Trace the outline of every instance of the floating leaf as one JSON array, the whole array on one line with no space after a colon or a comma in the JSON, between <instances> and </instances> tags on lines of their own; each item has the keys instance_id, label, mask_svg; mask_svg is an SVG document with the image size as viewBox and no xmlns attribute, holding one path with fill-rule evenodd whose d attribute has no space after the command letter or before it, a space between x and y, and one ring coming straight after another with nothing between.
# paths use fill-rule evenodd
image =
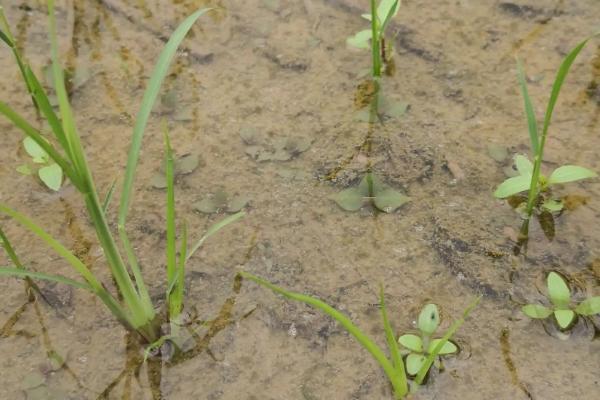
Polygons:
<instances>
[{"instance_id":1,"label":"floating leaf","mask_svg":"<svg viewBox=\"0 0 600 400\"><path fill-rule=\"evenodd\" d=\"M385 185L372 173L367 173L362 179L358 187L346 189L331 197L340 207L347 211L356 211L361 208L365 201L372 200L375 207L381 211L388 213L392 212L411 199L397 191L396 191ZM369 179L372 179L372 193L369 192Z\"/></svg>"},{"instance_id":2,"label":"floating leaf","mask_svg":"<svg viewBox=\"0 0 600 400\"><path fill-rule=\"evenodd\" d=\"M495 144L490 144L487 149L488 151L489 156L493 159L498 162L503 162L508 156L508 150L506 146L499 145Z\"/></svg>"},{"instance_id":3,"label":"floating leaf","mask_svg":"<svg viewBox=\"0 0 600 400\"><path fill-rule=\"evenodd\" d=\"M422 340L419 336L412 334L403 334L398 340L399 344L408 349L414 352L419 353L423 353L423 347Z\"/></svg>"},{"instance_id":4,"label":"floating leaf","mask_svg":"<svg viewBox=\"0 0 600 400\"><path fill-rule=\"evenodd\" d=\"M564 280L558 273L554 272L550 272L547 279L548 292L550 299L555 306L561 308L565 308L569 306L570 300L570 291L567 284Z\"/></svg>"},{"instance_id":5,"label":"floating leaf","mask_svg":"<svg viewBox=\"0 0 600 400\"><path fill-rule=\"evenodd\" d=\"M519 154L517 154L514 158L515 165L520 175L529 175L529 176L533 174L533 169L534 169L533 165L529 159L523 155Z\"/></svg>"},{"instance_id":6,"label":"floating leaf","mask_svg":"<svg viewBox=\"0 0 600 400\"><path fill-rule=\"evenodd\" d=\"M416 375L419 371L425 362L427 358L422 354L411 353L407 356L406 361L406 370L409 375Z\"/></svg>"},{"instance_id":7,"label":"floating leaf","mask_svg":"<svg viewBox=\"0 0 600 400\"><path fill-rule=\"evenodd\" d=\"M39 371L35 371L27 374L24 378L21 385L22 389L26 390L35 388L44 385L46 380L45 376Z\"/></svg>"},{"instance_id":8,"label":"floating leaf","mask_svg":"<svg viewBox=\"0 0 600 400\"><path fill-rule=\"evenodd\" d=\"M570 310L555 310L554 315L558 324L561 329L566 329L570 326L574 319L576 315L574 311Z\"/></svg>"},{"instance_id":9,"label":"floating leaf","mask_svg":"<svg viewBox=\"0 0 600 400\"><path fill-rule=\"evenodd\" d=\"M235 196L230 200L228 204L227 211L230 213L235 213L239 211L243 208L248 204L249 200L246 196Z\"/></svg>"},{"instance_id":10,"label":"floating leaf","mask_svg":"<svg viewBox=\"0 0 600 400\"><path fill-rule=\"evenodd\" d=\"M525 175L520 175L515 177L509 178L499 185L499 186L494 193L495 198L504 198L509 197L516 194L529 189L531 182L532 177L530 175L524 176Z\"/></svg>"},{"instance_id":11,"label":"floating leaf","mask_svg":"<svg viewBox=\"0 0 600 400\"><path fill-rule=\"evenodd\" d=\"M578 305L575 309L575 313L585 316L589 316L594 315L600 313L600 296L592 297L585 300Z\"/></svg>"},{"instance_id":12,"label":"floating leaf","mask_svg":"<svg viewBox=\"0 0 600 400\"><path fill-rule=\"evenodd\" d=\"M586 168L572 165L565 165L567 166L562 166L553 171L548 181L549 185L560 183L565 183L579 180L584 179L596 177L597 175L596 173Z\"/></svg>"},{"instance_id":13,"label":"floating leaf","mask_svg":"<svg viewBox=\"0 0 600 400\"><path fill-rule=\"evenodd\" d=\"M439 325L440 320L438 307L434 304L427 304L422 310L418 318L418 322L417 326L424 334L428 335L432 335L436 330Z\"/></svg>"},{"instance_id":14,"label":"floating leaf","mask_svg":"<svg viewBox=\"0 0 600 400\"><path fill-rule=\"evenodd\" d=\"M62 169L58 164L54 163L43 167L38 170L38 176L47 187L57 192L60 189L62 181Z\"/></svg>"},{"instance_id":15,"label":"floating leaf","mask_svg":"<svg viewBox=\"0 0 600 400\"><path fill-rule=\"evenodd\" d=\"M522 312L529 317L535 319L544 319L550 316L553 311L545 306L533 304L529 304L522 307Z\"/></svg>"},{"instance_id":16,"label":"floating leaf","mask_svg":"<svg viewBox=\"0 0 600 400\"><path fill-rule=\"evenodd\" d=\"M150 181L151 186L157 189L164 189L167 187L167 183L165 175L161 173L158 173L154 174Z\"/></svg>"},{"instance_id":17,"label":"floating leaf","mask_svg":"<svg viewBox=\"0 0 600 400\"><path fill-rule=\"evenodd\" d=\"M458 351L458 347L452 342L450 341L446 341L448 342L444 343L441 349L438 353L440 355L444 355L456 353ZM441 340L442 339L434 339L429 343L428 354L432 353L435 348Z\"/></svg>"},{"instance_id":18,"label":"floating leaf","mask_svg":"<svg viewBox=\"0 0 600 400\"><path fill-rule=\"evenodd\" d=\"M184 175L189 174L196 170L200 163L200 158L198 154L191 153L182 156L175 160L175 175Z\"/></svg>"},{"instance_id":19,"label":"floating leaf","mask_svg":"<svg viewBox=\"0 0 600 400\"><path fill-rule=\"evenodd\" d=\"M229 213L236 213L246 206L249 200L246 196L236 196L230 197L226 192L219 190L211 197L205 198L193 205L193 208L198 211L204 213L214 213L220 211L225 211Z\"/></svg>"},{"instance_id":20,"label":"floating leaf","mask_svg":"<svg viewBox=\"0 0 600 400\"><path fill-rule=\"evenodd\" d=\"M193 206L194 209L203 213L214 213L218 211L218 205L213 200L209 198L207 198L195 203Z\"/></svg>"},{"instance_id":21,"label":"floating leaf","mask_svg":"<svg viewBox=\"0 0 600 400\"><path fill-rule=\"evenodd\" d=\"M389 188L384 189L375 193L374 203L377 208L382 211L388 213L394 212L398 208L410 200L410 198L406 196L401 193Z\"/></svg>"}]
</instances>

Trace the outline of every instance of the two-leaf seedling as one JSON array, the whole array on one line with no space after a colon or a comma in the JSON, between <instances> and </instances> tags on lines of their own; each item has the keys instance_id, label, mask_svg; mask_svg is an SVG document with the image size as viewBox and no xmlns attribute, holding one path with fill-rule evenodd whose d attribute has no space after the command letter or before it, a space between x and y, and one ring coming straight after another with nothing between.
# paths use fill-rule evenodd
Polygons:
<instances>
[{"instance_id":1,"label":"two-leaf seedling","mask_svg":"<svg viewBox=\"0 0 600 400\"><path fill-rule=\"evenodd\" d=\"M62 184L63 172L61 167L51 159L47 152L32 139L30 137L26 137L23 141L23 146L28 155L31 156L33 163L37 164L42 166L37 170L37 174L41 181L49 188L55 191L59 190ZM17 171L25 175L30 175L33 173L29 165L25 164L16 168Z\"/></svg>"},{"instance_id":2,"label":"two-leaf seedling","mask_svg":"<svg viewBox=\"0 0 600 400\"><path fill-rule=\"evenodd\" d=\"M565 280L556 272L550 272L547 278L547 286L548 296L551 303L550 307L537 304L528 304L522 307L523 313L529 317L535 319L544 319L553 316L559 327L563 330L568 329L574 322L577 316L591 316L600 313L600 296L592 297L586 299L574 307L571 301L571 292Z\"/></svg>"},{"instance_id":3,"label":"two-leaf seedling","mask_svg":"<svg viewBox=\"0 0 600 400\"><path fill-rule=\"evenodd\" d=\"M410 200L410 198L384 184L372 173L367 173L357 187L346 189L336 194L332 198L341 208L347 211L357 211L362 208L365 202L370 202L379 210L387 213L391 213Z\"/></svg>"},{"instance_id":4,"label":"two-leaf seedling","mask_svg":"<svg viewBox=\"0 0 600 400\"><path fill-rule=\"evenodd\" d=\"M512 196L529 189L533 177L534 165L525 155L517 154L514 158L515 165L517 169L518 175L507 179L495 191L494 196L498 198L506 198ZM562 184L579 180L596 177L596 173L583 167L572 165L567 165L556 168L548 177L540 173L539 178L539 186L538 193L543 194L548 192L550 187L557 184ZM551 212L562 210L563 206L562 201L550 198L543 200L541 207Z\"/></svg>"},{"instance_id":5,"label":"two-leaf seedling","mask_svg":"<svg viewBox=\"0 0 600 400\"><path fill-rule=\"evenodd\" d=\"M438 307L434 304L427 304L422 310L418 319L417 326L421 335L409 334L405 334L399 337L398 341L406 350L402 352L406 357L406 370L409 375L417 375L427 360L428 356L432 354L442 339L433 337L440 323L440 319ZM439 356L453 354L458 351L458 347L452 342L448 340L444 342L441 348L437 353ZM435 368L440 368L440 361L438 356L434 360Z\"/></svg>"}]
</instances>

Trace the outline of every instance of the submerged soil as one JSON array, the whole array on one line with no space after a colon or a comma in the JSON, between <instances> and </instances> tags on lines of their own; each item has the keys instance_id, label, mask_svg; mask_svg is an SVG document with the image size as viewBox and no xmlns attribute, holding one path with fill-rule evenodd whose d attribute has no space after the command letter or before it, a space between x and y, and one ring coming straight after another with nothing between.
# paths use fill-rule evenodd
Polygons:
<instances>
[{"instance_id":1,"label":"submerged soil","mask_svg":"<svg viewBox=\"0 0 600 400\"><path fill-rule=\"evenodd\" d=\"M596 29L600 11L596 0L492 1L457 0L405 1L392 26L396 75L384 80L385 94L410 106L402 117L387 118L375 127L370 155L374 171L385 183L410 195L411 201L392 214L377 213L367 207L356 213L343 212L329 197L361 180L369 158L361 149L369 127L356 119L355 93L370 65L369 52L346 48L345 38L367 27L360 14L368 9L366 0L214 0L78 0L57 2L61 49L67 68L75 73L70 93L79 128L101 194L122 176L133 123L148 76L162 46L178 22L198 7L213 5L219 10L199 20L177 57L144 140L134 204L128 226L153 295L160 299L165 289L165 192L150 185L163 157L159 117L169 120L176 154L199 154L200 167L176 181L178 216L195 238L224 215L196 213L194 203L221 190L249 198L246 217L209 240L189 264L186 306L208 323L196 326L202 342L195 356L172 366L155 361L141 365L140 351L99 301L86 292L40 282L48 302L29 303L21 281L7 278L0 279L1 364L0 399L391 399L391 390L379 366L337 323L311 308L281 298L250 282L234 285L235 271L246 270L295 291L313 294L346 313L382 346L386 345L377 305L379 284L383 282L392 323L399 332L412 331L420 308L429 301L440 305L445 329L479 293L484 298L455 337L462 349L412 399L597 399L600 345L590 324L578 326L568 340L559 340L551 329L520 314L522 303L542 300L544 274L558 269L589 295L600 295L600 186L597 180L561 187L557 194L570 195L576 205L556 218L554 240L549 241L535 221L527 251L514 256L513 248L521 220L509 204L491 197L514 153L528 153L528 139L516 78L515 55L524 60L538 117L542 115L557 66L569 49ZM107 270L79 196L70 184L54 194L33 177L19 174L14 168L27 162L20 135L5 119L0 119L0 201L30 215L76 253L110 286ZM600 42L593 40L578 58L560 96L548 142L546 169L573 163L599 172ZM44 5L36 0L9 0L2 3L25 55L40 73L49 62ZM64 261L10 220L1 222L29 269L77 278ZM34 121L36 117L9 50L0 51L0 98ZM262 146L288 137L309 139L310 148L283 156L254 159L257 148L248 149L248 137ZM509 150L505 160L496 161L488 152L489 145ZM115 222L118 194L108 214Z\"/></svg>"}]
</instances>

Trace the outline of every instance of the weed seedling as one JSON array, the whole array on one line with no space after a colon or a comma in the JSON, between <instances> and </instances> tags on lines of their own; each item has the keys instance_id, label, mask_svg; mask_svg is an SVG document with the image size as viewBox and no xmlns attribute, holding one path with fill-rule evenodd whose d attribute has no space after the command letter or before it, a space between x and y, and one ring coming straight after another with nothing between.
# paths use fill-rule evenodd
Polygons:
<instances>
[{"instance_id":1,"label":"weed seedling","mask_svg":"<svg viewBox=\"0 0 600 400\"><path fill-rule=\"evenodd\" d=\"M406 368L399 349L398 342L388 318L384 299L383 286L380 290L379 297L384 330L390 358L387 357L384 351L346 316L317 298L302 294L288 291L254 275L240 271L240 275L270 289L276 293L293 300L305 303L318 309L333 318L368 351L383 369L393 388L395 399L403 399L409 392L409 381ZM429 348L429 353L421 363L410 388L414 390L423 382L431 366L444 349L458 328L464 323L466 318L480 300L479 296L465 310L462 317L455 321L446 332L442 338L438 339L435 345ZM423 322L425 328L431 330L431 322L428 326ZM428 313L427 318L432 317Z\"/></svg>"},{"instance_id":2,"label":"weed seedling","mask_svg":"<svg viewBox=\"0 0 600 400\"><path fill-rule=\"evenodd\" d=\"M550 272L547 278L547 291L551 306L549 307L537 304L529 304L522 307L523 313L529 317L535 319L545 319L552 316L562 331L571 327L578 315L583 317L595 315L600 313L600 296L591 297L574 306L571 300L571 292L565 280L557 272Z\"/></svg>"},{"instance_id":3,"label":"weed seedling","mask_svg":"<svg viewBox=\"0 0 600 400\"><path fill-rule=\"evenodd\" d=\"M23 141L24 149L31 158L33 163L41 166L37 170L37 174L41 181L49 188L55 191L59 190L62 184L63 174L62 168L55 162L51 158L45 150L29 137L26 137ZM17 167L17 171L26 175L31 175L32 171L29 165L25 164Z\"/></svg>"},{"instance_id":4,"label":"weed seedling","mask_svg":"<svg viewBox=\"0 0 600 400\"><path fill-rule=\"evenodd\" d=\"M118 296L110 292L83 261L26 216L1 203L0 213L9 216L43 241L72 266L84 281L79 281L29 270L18 259L5 237L1 237L13 266L0 269L0 275L50 280L85 289L97 296L126 328L137 333L149 344L160 339L163 319L157 313L142 275L138 260L126 231L126 221L133 190L133 184L144 132L162 83L180 44L197 19L209 9L198 10L184 20L172 34L158 58L142 100L142 104L136 120L120 200L117 225L120 241L120 247L108 223L106 210L110 196L104 202L100 200L75 123L75 119L67 94L63 70L60 64L57 40L54 1L48 0L49 32L54 87L59 106L57 114L50 103L47 95L33 71L22 57L0 6L0 39L7 44L12 51L26 86L36 108L45 119L54 135L52 143L7 104L0 101L0 112L45 152L48 158L59 166L71 183L81 194L118 292ZM186 262L210 235L242 216L243 212L231 216L211 227L205 235L188 250L187 232L185 222L181 234L181 243L177 246L176 237L174 182L175 164L165 123L164 131L166 192L166 250L167 278L165 295L167 308L167 321L176 328L183 308L184 280Z\"/></svg>"},{"instance_id":5,"label":"weed seedling","mask_svg":"<svg viewBox=\"0 0 600 400\"><path fill-rule=\"evenodd\" d=\"M531 99L529 97L524 70L517 60L518 79L524 101L525 112L527 119L532 152L534 161L530 162L526 156L520 155L515 156L515 162L519 175L505 180L495 191L494 196L498 198L506 198L527 190L528 194L525 209L526 218L529 219L537 206L541 203L541 207L549 211L560 211L563 206L561 202L551 198L541 199L548 191L551 186L589 178L597 176L594 172L582 167L571 165L562 166L553 171L548 178L541 173L541 166L543 159L544 149L553 112L559 93L570 68L577 56L591 38L587 38L569 52L560 65L554 82L544 117L543 127L540 135L538 131L538 125Z\"/></svg>"},{"instance_id":6,"label":"weed seedling","mask_svg":"<svg viewBox=\"0 0 600 400\"><path fill-rule=\"evenodd\" d=\"M438 307L434 304L427 304L419 314L417 326L421 335L409 334L405 334L399 337L398 342L407 350L403 352L406 357L406 370L409 375L417 375L426 361L428 357L436 348L442 339L433 337L440 323L440 319ZM452 342L448 340L442 346L438 353L439 356L453 354L458 351L458 347ZM441 363L439 357L435 357L434 362L435 367L440 369Z\"/></svg>"},{"instance_id":7,"label":"weed seedling","mask_svg":"<svg viewBox=\"0 0 600 400\"><path fill-rule=\"evenodd\" d=\"M366 173L358 186L354 188L348 188L334 195L332 198L341 208L347 211L357 211L362 208L366 202L370 202L379 210L387 213L391 213L410 200L410 198L395 190L385 185L372 173Z\"/></svg>"}]
</instances>

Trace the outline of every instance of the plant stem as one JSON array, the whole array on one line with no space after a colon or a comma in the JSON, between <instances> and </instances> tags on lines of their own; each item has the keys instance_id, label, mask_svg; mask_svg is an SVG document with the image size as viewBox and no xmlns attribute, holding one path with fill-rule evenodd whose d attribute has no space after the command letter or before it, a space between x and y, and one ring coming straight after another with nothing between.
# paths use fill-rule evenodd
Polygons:
<instances>
[{"instance_id":1,"label":"plant stem","mask_svg":"<svg viewBox=\"0 0 600 400\"><path fill-rule=\"evenodd\" d=\"M381 63L380 44L379 29L378 31L379 22L377 12L377 8L375 0L371 0L371 22L372 38L371 42L372 52L372 76L376 79L381 77Z\"/></svg>"}]
</instances>

